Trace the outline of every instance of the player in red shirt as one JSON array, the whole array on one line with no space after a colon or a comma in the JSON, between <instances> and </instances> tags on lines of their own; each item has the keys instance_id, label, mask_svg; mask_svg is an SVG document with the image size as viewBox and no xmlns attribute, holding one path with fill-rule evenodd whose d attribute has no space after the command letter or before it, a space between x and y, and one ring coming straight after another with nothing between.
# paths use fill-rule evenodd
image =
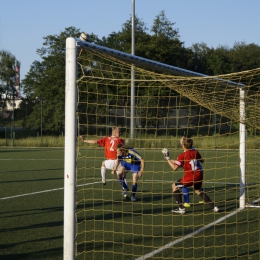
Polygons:
<instances>
[{"instance_id":1,"label":"player in red shirt","mask_svg":"<svg viewBox=\"0 0 260 260\"><path fill-rule=\"evenodd\" d=\"M167 148L164 148L162 151L169 164L174 171L181 167L183 167L184 172L184 176L179 180L175 183L172 184L172 190L176 201L179 207L171 211L177 213L181 213L181 214L185 213L185 209L182 202L182 197L180 191L184 186L188 187L193 186L195 193L201 197L213 210L214 212L218 212L219 210L207 195L201 188L203 180L203 171L200 162L202 158L199 152L193 148L193 140L190 138L186 138L182 143L182 145L184 152L180 154L176 160L171 160L169 156L169 152Z\"/></svg>"},{"instance_id":2,"label":"player in red shirt","mask_svg":"<svg viewBox=\"0 0 260 260\"><path fill-rule=\"evenodd\" d=\"M112 127L112 135L108 137L109 136L106 136L98 140L86 140L83 136L79 136L84 142L92 144L98 144L103 147L104 147L104 153L106 158L107 159L102 162L101 171L102 182L105 186L106 182L106 169L108 169L113 170L114 168L115 163L117 160L117 145L120 143L124 144L125 143L123 139L121 138L120 137L120 128L116 127ZM126 180L124 180L124 183L126 183Z\"/></svg>"}]
</instances>

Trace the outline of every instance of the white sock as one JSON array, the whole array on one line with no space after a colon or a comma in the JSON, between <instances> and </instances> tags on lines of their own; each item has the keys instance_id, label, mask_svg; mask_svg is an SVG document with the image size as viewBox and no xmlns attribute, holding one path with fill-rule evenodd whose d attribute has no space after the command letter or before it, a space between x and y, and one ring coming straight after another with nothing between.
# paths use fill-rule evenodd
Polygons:
<instances>
[{"instance_id":1,"label":"white sock","mask_svg":"<svg viewBox=\"0 0 260 260\"><path fill-rule=\"evenodd\" d=\"M101 173L102 181L105 181L106 179L106 168L105 167L101 167Z\"/></svg>"}]
</instances>

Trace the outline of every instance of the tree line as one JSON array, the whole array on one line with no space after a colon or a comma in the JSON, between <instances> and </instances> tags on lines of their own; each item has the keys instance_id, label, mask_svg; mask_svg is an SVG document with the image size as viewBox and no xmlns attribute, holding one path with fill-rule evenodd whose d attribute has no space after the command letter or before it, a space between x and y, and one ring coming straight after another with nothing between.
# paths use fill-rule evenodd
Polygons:
<instances>
[{"instance_id":1,"label":"tree line","mask_svg":"<svg viewBox=\"0 0 260 260\"><path fill-rule=\"evenodd\" d=\"M135 16L135 54L138 56L204 74L209 75L218 75L249 70L260 67L260 46L254 43L236 42L232 47L219 45L217 48L210 47L205 43L196 43L189 47L185 47L184 42L180 40L180 34L179 29L175 27L175 23L170 21L165 15L163 10L155 18L151 28L147 28L145 23L139 18ZM29 71L21 83L24 95L21 103L15 114L15 121L20 120L23 127L29 129L38 129L42 123L42 129L44 134L57 135L64 131L65 112L64 110L65 88L65 43L67 37L79 37L81 30L72 26L65 29L58 34L45 36L42 47L36 50L40 58L40 61L36 60L32 63ZM122 25L121 31L116 32L112 32L106 37L100 38L92 32L90 35L91 41L100 45L128 53L131 53L131 44L132 22L131 17ZM13 69L17 61L14 55L4 50L0 50L0 92L2 99L13 98L14 88L14 80L15 74ZM0 117L2 126L7 121ZM1 102L3 111L6 102ZM30 107L30 111L26 111L26 119L24 110ZM46 102L42 111L42 102ZM42 114L42 118L38 115Z\"/></svg>"}]
</instances>

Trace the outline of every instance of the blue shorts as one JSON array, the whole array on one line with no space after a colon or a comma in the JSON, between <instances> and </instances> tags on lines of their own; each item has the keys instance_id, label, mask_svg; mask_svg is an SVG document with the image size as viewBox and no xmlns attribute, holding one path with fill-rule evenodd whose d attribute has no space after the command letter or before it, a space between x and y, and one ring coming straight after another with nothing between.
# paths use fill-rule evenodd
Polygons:
<instances>
[{"instance_id":1,"label":"blue shorts","mask_svg":"<svg viewBox=\"0 0 260 260\"><path fill-rule=\"evenodd\" d=\"M132 171L132 174L135 173L139 172L141 167L140 164L135 165L127 163L128 162L121 161L121 164L126 170L131 171Z\"/></svg>"}]
</instances>

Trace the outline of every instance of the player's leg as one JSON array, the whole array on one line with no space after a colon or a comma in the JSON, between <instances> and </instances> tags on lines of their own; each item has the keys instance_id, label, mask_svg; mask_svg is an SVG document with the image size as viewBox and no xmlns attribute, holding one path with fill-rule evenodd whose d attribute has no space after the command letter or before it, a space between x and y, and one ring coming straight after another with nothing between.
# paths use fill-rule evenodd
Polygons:
<instances>
[{"instance_id":1,"label":"player's leg","mask_svg":"<svg viewBox=\"0 0 260 260\"><path fill-rule=\"evenodd\" d=\"M123 188L123 189L128 190L129 190L128 187L126 177L126 173L123 168L120 170L121 167L123 167L121 163L120 163L117 168L116 172L118 180L120 184ZM115 164L117 160L106 160L106 168L111 170L111 172L114 168Z\"/></svg>"},{"instance_id":2,"label":"player's leg","mask_svg":"<svg viewBox=\"0 0 260 260\"><path fill-rule=\"evenodd\" d=\"M125 198L127 198L127 191L129 191L129 189L126 182L125 183L126 175L127 171L128 173L128 169L126 169L127 165L123 165L125 164L123 162L117 169L117 175L118 181L122 188L122 196Z\"/></svg>"},{"instance_id":3,"label":"player's leg","mask_svg":"<svg viewBox=\"0 0 260 260\"><path fill-rule=\"evenodd\" d=\"M204 200L199 200L200 205L201 204L206 203ZM203 188L200 188L201 193L203 190Z\"/></svg>"},{"instance_id":4,"label":"player's leg","mask_svg":"<svg viewBox=\"0 0 260 260\"><path fill-rule=\"evenodd\" d=\"M126 182L125 181L127 170L124 168L126 167L120 166L117 171L117 176L119 184L121 185L123 190L126 191L130 190L129 189Z\"/></svg>"},{"instance_id":5,"label":"player's leg","mask_svg":"<svg viewBox=\"0 0 260 260\"><path fill-rule=\"evenodd\" d=\"M199 200L200 205L201 204L206 203L204 200ZM203 174L203 170L202 169L201 164L199 164L201 169L202 173ZM201 193L203 190L202 186L200 189ZM202 175L202 176L203 176L203 175Z\"/></svg>"},{"instance_id":6,"label":"player's leg","mask_svg":"<svg viewBox=\"0 0 260 260\"><path fill-rule=\"evenodd\" d=\"M172 184L172 191L175 198L176 203L178 204L178 208L172 210L172 212L176 213L180 213L181 214L185 213L185 209L182 202L182 197L180 191L180 189L182 189L184 185L180 181L180 180L177 182Z\"/></svg>"},{"instance_id":7,"label":"player's leg","mask_svg":"<svg viewBox=\"0 0 260 260\"><path fill-rule=\"evenodd\" d=\"M127 181L126 176L127 171L123 171L122 180L122 185L124 189L128 191L129 190ZM120 163L117 169L121 169L119 168L122 167L122 164ZM118 176L118 170L116 172Z\"/></svg>"},{"instance_id":8,"label":"player's leg","mask_svg":"<svg viewBox=\"0 0 260 260\"><path fill-rule=\"evenodd\" d=\"M106 170L109 169L112 171L114 168L114 166L116 162L116 160L109 159L107 160L106 160L102 162L101 171L101 176L103 185L107 184L106 183Z\"/></svg>"},{"instance_id":9,"label":"player's leg","mask_svg":"<svg viewBox=\"0 0 260 260\"><path fill-rule=\"evenodd\" d=\"M138 177L138 170L137 172L133 172L132 175L132 190L131 197L131 201L135 202L136 200L137 185Z\"/></svg>"},{"instance_id":10,"label":"player's leg","mask_svg":"<svg viewBox=\"0 0 260 260\"><path fill-rule=\"evenodd\" d=\"M184 199L184 204L183 202L184 207L190 207L190 202L189 191L188 187L184 186L182 189L182 191Z\"/></svg>"},{"instance_id":11,"label":"player's leg","mask_svg":"<svg viewBox=\"0 0 260 260\"><path fill-rule=\"evenodd\" d=\"M201 199L202 197L202 200L206 202L214 212L218 212L219 211L218 207L215 206L215 204L204 191L205 190L201 190L202 182L198 182L200 183L194 183L194 190L196 194L200 196Z\"/></svg>"},{"instance_id":12,"label":"player's leg","mask_svg":"<svg viewBox=\"0 0 260 260\"><path fill-rule=\"evenodd\" d=\"M136 201L136 197L137 187L138 185L137 184L139 176L138 173L140 170L140 165L131 165L132 175L132 188L131 201L134 202Z\"/></svg>"},{"instance_id":13,"label":"player's leg","mask_svg":"<svg viewBox=\"0 0 260 260\"><path fill-rule=\"evenodd\" d=\"M106 160L102 162L101 171L101 180L103 185L106 185L106 164L105 166L107 160Z\"/></svg>"},{"instance_id":14,"label":"player's leg","mask_svg":"<svg viewBox=\"0 0 260 260\"><path fill-rule=\"evenodd\" d=\"M127 191L128 189L128 185L126 177L126 172L123 177L123 181L125 186L127 187Z\"/></svg>"}]
</instances>

